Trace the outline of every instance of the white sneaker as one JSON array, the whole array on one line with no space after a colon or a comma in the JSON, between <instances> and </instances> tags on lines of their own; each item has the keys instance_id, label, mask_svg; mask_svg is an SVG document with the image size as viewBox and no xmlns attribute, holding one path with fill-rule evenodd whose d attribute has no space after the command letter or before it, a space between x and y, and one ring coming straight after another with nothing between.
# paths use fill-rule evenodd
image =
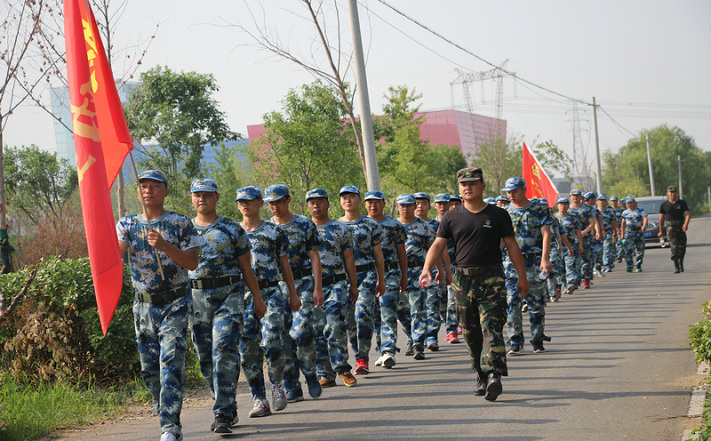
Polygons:
<instances>
[{"instance_id":1,"label":"white sneaker","mask_svg":"<svg viewBox=\"0 0 711 441\"><path fill-rule=\"evenodd\" d=\"M286 394L282 384L272 384L272 395L273 399L272 402L272 406L276 412L277 411L284 410L287 406Z\"/></svg>"},{"instance_id":2,"label":"white sneaker","mask_svg":"<svg viewBox=\"0 0 711 441\"><path fill-rule=\"evenodd\" d=\"M385 354L383 354L382 356L375 361L375 366L382 366L384 358L385 358Z\"/></svg>"},{"instance_id":3,"label":"white sneaker","mask_svg":"<svg viewBox=\"0 0 711 441\"><path fill-rule=\"evenodd\" d=\"M257 417L261 417L271 415L271 412L268 401L266 399L254 398L254 404L253 408L249 413L249 418Z\"/></svg>"},{"instance_id":4,"label":"white sneaker","mask_svg":"<svg viewBox=\"0 0 711 441\"><path fill-rule=\"evenodd\" d=\"M183 439L182 433L177 434L177 435L171 432L163 432L161 435L161 441L182 441Z\"/></svg>"},{"instance_id":5,"label":"white sneaker","mask_svg":"<svg viewBox=\"0 0 711 441\"><path fill-rule=\"evenodd\" d=\"M396 363L394 355L390 353L386 353L381 357L382 359L382 366L385 368L389 369L393 367Z\"/></svg>"}]
</instances>

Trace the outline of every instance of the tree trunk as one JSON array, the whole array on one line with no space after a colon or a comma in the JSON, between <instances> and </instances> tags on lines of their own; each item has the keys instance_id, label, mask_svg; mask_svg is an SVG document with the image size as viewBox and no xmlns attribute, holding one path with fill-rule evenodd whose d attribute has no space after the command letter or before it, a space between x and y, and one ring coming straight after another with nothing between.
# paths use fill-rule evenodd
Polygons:
<instances>
[{"instance_id":1,"label":"tree trunk","mask_svg":"<svg viewBox=\"0 0 711 441\"><path fill-rule=\"evenodd\" d=\"M5 230L7 229L6 208L6 199L4 181L4 153L3 124L2 117L0 114L0 229Z\"/></svg>"}]
</instances>

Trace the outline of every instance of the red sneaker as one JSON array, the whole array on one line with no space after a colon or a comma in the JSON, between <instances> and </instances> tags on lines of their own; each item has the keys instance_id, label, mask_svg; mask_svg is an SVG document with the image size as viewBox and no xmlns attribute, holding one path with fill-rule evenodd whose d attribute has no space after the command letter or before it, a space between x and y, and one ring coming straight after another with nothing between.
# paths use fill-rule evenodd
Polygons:
<instances>
[{"instance_id":1,"label":"red sneaker","mask_svg":"<svg viewBox=\"0 0 711 441\"><path fill-rule=\"evenodd\" d=\"M356 360L355 368L354 373L357 375L365 375L369 373L369 366L368 362L365 358L361 358Z\"/></svg>"},{"instance_id":2,"label":"red sneaker","mask_svg":"<svg viewBox=\"0 0 711 441\"><path fill-rule=\"evenodd\" d=\"M455 333L449 333L448 335L447 333L446 339L452 344L460 343L460 341Z\"/></svg>"},{"instance_id":3,"label":"red sneaker","mask_svg":"<svg viewBox=\"0 0 711 441\"><path fill-rule=\"evenodd\" d=\"M586 289L590 288L590 280L588 279L584 279L583 281L583 285L584 289Z\"/></svg>"}]
</instances>

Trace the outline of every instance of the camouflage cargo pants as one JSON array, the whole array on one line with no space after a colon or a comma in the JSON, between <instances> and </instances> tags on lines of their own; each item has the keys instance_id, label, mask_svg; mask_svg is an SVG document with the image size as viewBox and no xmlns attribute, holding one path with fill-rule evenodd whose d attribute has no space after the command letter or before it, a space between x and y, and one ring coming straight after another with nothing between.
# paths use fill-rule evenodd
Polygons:
<instances>
[{"instance_id":1,"label":"camouflage cargo pants","mask_svg":"<svg viewBox=\"0 0 711 441\"><path fill-rule=\"evenodd\" d=\"M682 225L673 225L667 224L667 237L670 243L671 253L671 260L680 260L682 263L685 256L687 241L687 237L686 232L683 231Z\"/></svg>"},{"instance_id":2,"label":"camouflage cargo pants","mask_svg":"<svg viewBox=\"0 0 711 441\"><path fill-rule=\"evenodd\" d=\"M357 273L359 295L355 304L349 303L346 317L348 329L348 335L350 344L356 359L369 359L369 354L372 344L374 329L374 305L377 300L376 294L377 274L376 269Z\"/></svg>"},{"instance_id":3,"label":"camouflage cargo pants","mask_svg":"<svg viewBox=\"0 0 711 441\"><path fill-rule=\"evenodd\" d=\"M521 297L517 290L516 285L518 278L506 278L507 300L508 305L506 327L510 344L524 345L524 338L522 322L522 307L524 300L528 306L528 310L530 325L531 343L541 343L548 338L544 336L545 320L545 298L547 291L546 282L539 279L538 275L540 271L540 257L535 259L536 263L530 262L526 262L526 274L530 287L530 291L526 297Z\"/></svg>"},{"instance_id":4,"label":"camouflage cargo pants","mask_svg":"<svg viewBox=\"0 0 711 441\"><path fill-rule=\"evenodd\" d=\"M642 267L645 249L644 244L643 231L637 231L627 230L625 236L625 257L627 265L627 269L632 269L633 267L640 268Z\"/></svg>"},{"instance_id":5,"label":"camouflage cargo pants","mask_svg":"<svg viewBox=\"0 0 711 441\"><path fill-rule=\"evenodd\" d=\"M290 331L284 335L285 353L284 386L287 391L301 390L301 385L299 380L300 370L306 378L316 378L316 339L313 291L314 287L313 276L309 275L295 281L296 290L299 295L302 305L299 310L291 313L291 322Z\"/></svg>"},{"instance_id":6,"label":"camouflage cargo pants","mask_svg":"<svg viewBox=\"0 0 711 441\"><path fill-rule=\"evenodd\" d=\"M343 280L323 287L324 305L320 308L315 308L315 327L317 335L316 343L317 357L317 373L319 380L335 380L337 373L342 373L351 370L351 366L348 362L348 341L346 321L349 282Z\"/></svg>"}]
</instances>

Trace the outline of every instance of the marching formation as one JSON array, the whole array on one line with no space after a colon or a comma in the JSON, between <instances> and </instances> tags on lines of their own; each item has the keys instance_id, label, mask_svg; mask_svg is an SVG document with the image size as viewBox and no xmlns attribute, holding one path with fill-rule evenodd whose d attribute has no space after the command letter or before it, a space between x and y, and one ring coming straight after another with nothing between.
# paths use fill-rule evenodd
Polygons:
<instances>
[{"instance_id":1,"label":"marching formation","mask_svg":"<svg viewBox=\"0 0 711 441\"><path fill-rule=\"evenodd\" d=\"M309 397L316 399L339 380L348 388L358 385L356 376L370 373L372 347L381 356L372 364L387 371L397 364L398 321L407 341L403 354L422 361L441 348L438 336L443 325L448 343L466 342L477 379L474 394L493 402L503 392L501 377L508 375L506 356L525 351L523 313L528 312L533 353L545 353L545 303L559 301L561 294L591 287L595 275L602 277L625 258L628 271L642 272L647 214L636 206L635 198L616 199L575 190L566 198L557 199L555 214L545 199L527 199L525 179L510 177L498 198L483 200L486 183L481 168L467 168L456 173L460 195L437 194L433 200L437 218L429 218L433 198L427 193L402 194L395 200L399 218L384 215L386 196L377 190L364 193L350 184L341 188L336 199L345 213L339 220L328 217L333 197L321 188L308 191L305 198L310 218L292 212L290 187L279 183L262 190L253 186L238 189L235 201L243 217L241 223L220 216L216 209L221 193L212 179L194 179L190 195L196 214L193 220L163 208L170 190L166 176L160 170L146 170L138 176L138 195L144 202L144 212L120 219L116 227L122 254L128 252L135 291L134 320L143 379L151 393L161 428L161 441L182 440L181 417L188 329L214 403L211 431L227 435L239 420L235 397L240 368L244 373L253 402L249 418L265 417L305 398L301 375ZM668 203L663 204L676 272L682 272L689 211L670 186ZM269 220L259 217L265 201L272 216ZM264 365L272 394L269 401Z\"/></svg>"}]
</instances>

